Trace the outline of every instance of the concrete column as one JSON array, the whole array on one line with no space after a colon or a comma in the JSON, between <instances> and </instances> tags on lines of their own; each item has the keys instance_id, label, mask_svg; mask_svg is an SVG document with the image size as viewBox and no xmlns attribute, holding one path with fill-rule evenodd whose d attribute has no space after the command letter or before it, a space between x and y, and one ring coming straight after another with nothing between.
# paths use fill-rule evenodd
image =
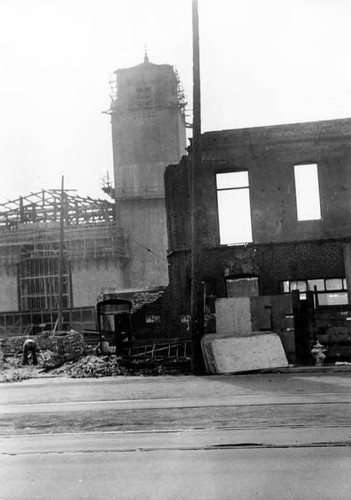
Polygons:
<instances>
[{"instance_id":1,"label":"concrete column","mask_svg":"<svg viewBox=\"0 0 351 500\"><path fill-rule=\"evenodd\" d=\"M347 284L348 294L348 304L351 304L351 242L347 242L346 244L345 242L343 249L344 259L345 275Z\"/></svg>"}]
</instances>

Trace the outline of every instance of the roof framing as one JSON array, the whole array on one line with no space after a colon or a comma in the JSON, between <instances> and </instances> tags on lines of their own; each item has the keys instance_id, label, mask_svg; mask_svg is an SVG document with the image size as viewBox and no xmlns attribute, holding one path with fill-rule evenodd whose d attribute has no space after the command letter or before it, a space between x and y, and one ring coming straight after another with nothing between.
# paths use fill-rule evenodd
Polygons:
<instances>
[{"instance_id":1,"label":"roof framing","mask_svg":"<svg viewBox=\"0 0 351 500\"><path fill-rule=\"evenodd\" d=\"M12 228L20 224L28 224L40 222L56 222L60 221L61 213L61 189L52 189L50 190L44 190L0 204L0 227ZM73 190L65 190L63 196L63 209L65 224L69 225L92 224L102 222L113 222L115 219L115 204L107 200L98 199L94 199L90 197L83 197L73 193Z\"/></svg>"}]
</instances>

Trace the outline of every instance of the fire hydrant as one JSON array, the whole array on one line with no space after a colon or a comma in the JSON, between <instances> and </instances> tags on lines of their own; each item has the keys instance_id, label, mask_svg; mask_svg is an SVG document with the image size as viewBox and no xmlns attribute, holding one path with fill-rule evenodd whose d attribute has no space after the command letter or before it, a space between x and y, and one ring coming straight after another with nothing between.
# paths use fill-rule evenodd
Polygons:
<instances>
[{"instance_id":1,"label":"fire hydrant","mask_svg":"<svg viewBox=\"0 0 351 500\"><path fill-rule=\"evenodd\" d=\"M326 348L317 340L316 344L312 347L311 353L313 357L315 360L315 365L318 366L323 366L326 358L325 351L326 353L328 349Z\"/></svg>"}]
</instances>

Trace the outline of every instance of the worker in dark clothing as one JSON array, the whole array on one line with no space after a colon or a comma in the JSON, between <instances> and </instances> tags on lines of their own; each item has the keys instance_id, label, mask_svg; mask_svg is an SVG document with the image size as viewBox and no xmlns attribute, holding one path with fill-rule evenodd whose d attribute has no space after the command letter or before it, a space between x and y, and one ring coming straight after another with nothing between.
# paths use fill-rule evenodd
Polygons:
<instances>
[{"instance_id":1,"label":"worker in dark clothing","mask_svg":"<svg viewBox=\"0 0 351 500\"><path fill-rule=\"evenodd\" d=\"M36 344L34 340L30 338L27 338L24 343L23 346L23 353L22 364L27 366L28 362L28 355L31 354L32 364L36 366L38 362L37 357L37 348Z\"/></svg>"}]
</instances>

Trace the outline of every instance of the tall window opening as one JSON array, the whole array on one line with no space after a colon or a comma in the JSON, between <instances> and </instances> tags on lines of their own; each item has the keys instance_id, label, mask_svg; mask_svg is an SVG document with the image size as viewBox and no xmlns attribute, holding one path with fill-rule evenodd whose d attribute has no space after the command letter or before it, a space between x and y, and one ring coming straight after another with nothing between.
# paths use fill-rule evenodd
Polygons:
<instances>
[{"instance_id":1,"label":"tall window opening","mask_svg":"<svg viewBox=\"0 0 351 500\"><path fill-rule=\"evenodd\" d=\"M49 310L57 310L59 301L59 249L51 244L45 242L39 244L27 245L22 249L18 275L19 283L20 307L22 311ZM70 296L71 282L69 262L64 258L63 269L63 308L70 307L71 303Z\"/></svg>"},{"instance_id":2,"label":"tall window opening","mask_svg":"<svg viewBox=\"0 0 351 500\"><path fill-rule=\"evenodd\" d=\"M248 171L221 173L216 175L219 225L220 244L243 244L252 242L251 211L250 207L249 184Z\"/></svg>"},{"instance_id":3,"label":"tall window opening","mask_svg":"<svg viewBox=\"0 0 351 500\"><path fill-rule=\"evenodd\" d=\"M304 165L295 165L294 169L295 177L296 198L297 206L297 216L299 221L310 220L317 220L321 219L320 198L318 176L318 169L317 164L306 164Z\"/></svg>"}]
</instances>

